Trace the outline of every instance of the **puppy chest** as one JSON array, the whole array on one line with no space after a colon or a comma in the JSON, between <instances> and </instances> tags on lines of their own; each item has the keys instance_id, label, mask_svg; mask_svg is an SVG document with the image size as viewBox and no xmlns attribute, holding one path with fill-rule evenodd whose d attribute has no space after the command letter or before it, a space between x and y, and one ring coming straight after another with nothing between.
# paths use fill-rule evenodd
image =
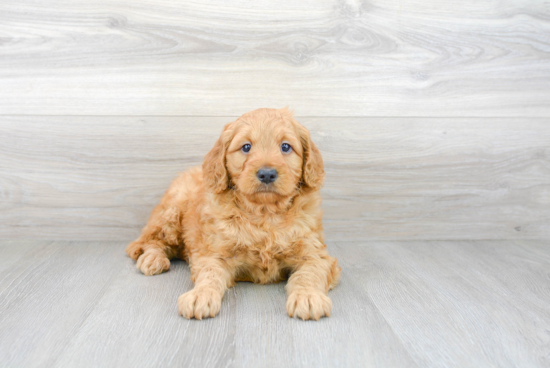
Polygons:
<instances>
[{"instance_id":1,"label":"puppy chest","mask_svg":"<svg viewBox=\"0 0 550 368\"><path fill-rule=\"evenodd\" d=\"M220 243L224 244L223 254L237 272L237 280L261 283L277 282L287 278L288 268L295 256L295 250L298 240L304 236L298 227L291 224L286 224L282 221L263 222L262 224L253 224L247 221L229 221L217 233Z\"/></svg>"},{"instance_id":2,"label":"puppy chest","mask_svg":"<svg viewBox=\"0 0 550 368\"><path fill-rule=\"evenodd\" d=\"M278 282L286 278L287 274L284 261L278 255L274 254L268 250L262 250L252 249L245 253L241 253L235 260L236 262L236 277L237 281L250 281L263 284L266 283Z\"/></svg>"},{"instance_id":3,"label":"puppy chest","mask_svg":"<svg viewBox=\"0 0 550 368\"><path fill-rule=\"evenodd\" d=\"M291 245L289 244L284 245L274 242L273 236L262 239L256 239L253 241L242 242L236 245L233 259L238 272L237 279L241 278L242 280L263 283L277 282L286 279L287 272L286 268L288 265L285 258L286 254L285 250Z\"/></svg>"}]
</instances>

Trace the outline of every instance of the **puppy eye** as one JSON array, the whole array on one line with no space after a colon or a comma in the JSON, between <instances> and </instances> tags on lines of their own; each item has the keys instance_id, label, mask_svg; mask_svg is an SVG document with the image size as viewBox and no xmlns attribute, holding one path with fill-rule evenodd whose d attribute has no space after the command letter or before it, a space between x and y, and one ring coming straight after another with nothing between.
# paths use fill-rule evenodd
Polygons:
<instances>
[{"instance_id":1,"label":"puppy eye","mask_svg":"<svg viewBox=\"0 0 550 368\"><path fill-rule=\"evenodd\" d=\"M247 143L248 144L244 144L241 149L243 151L241 152L247 153L249 152L251 148L251 144Z\"/></svg>"},{"instance_id":2,"label":"puppy eye","mask_svg":"<svg viewBox=\"0 0 550 368\"><path fill-rule=\"evenodd\" d=\"M287 143L283 143L281 146L281 151L284 153L290 153L292 149L292 147Z\"/></svg>"}]
</instances>

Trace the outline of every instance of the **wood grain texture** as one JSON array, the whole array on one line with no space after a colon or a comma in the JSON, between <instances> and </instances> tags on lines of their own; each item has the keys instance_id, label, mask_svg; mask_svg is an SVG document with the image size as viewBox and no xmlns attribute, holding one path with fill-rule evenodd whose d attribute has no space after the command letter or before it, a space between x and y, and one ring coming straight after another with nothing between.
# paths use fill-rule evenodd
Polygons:
<instances>
[{"instance_id":1,"label":"wood grain texture","mask_svg":"<svg viewBox=\"0 0 550 368\"><path fill-rule=\"evenodd\" d=\"M235 289L237 298L236 307L236 334L234 367L289 366L307 367L330 366L352 367L356 366L373 367L418 367L403 345L399 338L385 320L370 297L353 278L351 274L344 272L339 286L329 293L333 303L333 310L330 318L325 318L316 323L286 318L284 284L272 285L260 288L254 284L239 284Z\"/></svg>"},{"instance_id":2,"label":"wood grain texture","mask_svg":"<svg viewBox=\"0 0 550 368\"><path fill-rule=\"evenodd\" d=\"M119 269L123 270L112 284L80 330L76 333L57 363L61 367L130 367L134 366L149 367L167 366L174 367L228 367L234 354L235 322L234 294L230 293L223 300L220 318L201 321L187 320L178 315L176 300L182 293L191 289L192 285L187 265L182 261L173 261L170 272L161 275L157 278L144 276L136 269L134 261L124 255L124 244L119 244L120 253L116 257Z\"/></svg>"},{"instance_id":3,"label":"wood grain texture","mask_svg":"<svg viewBox=\"0 0 550 368\"><path fill-rule=\"evenodd\" d=\"M339 244L333 253L343 261L343 268L362 281L361 285L373 300L407 350L420 366L433 366L436 361L438 366L512 366L516 365L545 367L550 364L550 341L547 336L550 318L549 265L549 241L524 243L495 241L441 242L386 242L363 244L355 247L348 243Z\"/></svg>"},{"instance_id":4,"label":"wood grain texture","mask_svg":"<svg viewBox=\"0 0 550 368\"><path fill-rule=\"evenodd\" d=\"M550 117L550 6L547 0L460 1L455 4L438 1L327 0L287 1L244 1L108 0L77 2L66 0L7 0L0 3L0 114L87 115L163 115L234 116L258 107L291 105L303 116L453 116Z\"/></svg>"},{"instance_id":5,"label":"wood grain texture","mask_svg":"<svg viewBox=\"0 0 550 368\"><path fill-rule=\"evenodd\" d=\"M115 256L120 252L121 244L106 243L101 245L96 243L48 242L10 242L2 240L0 249L22 250L21 255L16 262L5 262L3 251L0 263L2 274L0 284L0 367L51 367L100 299L106 288L120 271L120 263Z\"/></svg>"},{"instance_id":6,"label":"wood grain texture","mask_svg":"<svg viewBox=\"0 0 550 368\"><path fill-rule=\"evenodd\" d=\"M327 238L332 240L373 239L540 239L550 237L550 121L545 118L431 118L301 118L301 122L309 128L323 155L328 175L323 192ZM170 182L180 171L199 164L215 142L224 124L235 117L202 118L178 117L42 117L3 116L0 122L0 236L44 239L129 240L136 236Z\"/></svg>"},{"instance_id":7,"label":"wood grain texture","mask_svg":"<svg viewBox=\"0 0 550 368\"><path fill-rule=\"evenodd\" d=\"M177 315L176 298L192 287L188 267L183 261L174 261L169 272L152 278L141 275L132 260L125 256L122 242L0 242L0 249L21 249L20 258L0 259L3 278L0 282L0 366L51 367L159 367L271 367L276 366L311 367L357 366L366 367L462 367L466 366L547 367L550 363L550 292L549 287L550 243L546 241L518 240L492 241L337 242L329 244L329 251L338 258L343 270L343 282L329 294L334 304L332 316L318 322L291 320L285 313L283 284L262 286L242 282L226 293L220 314L215 318L202 321L186 320Z\"/></svg>"}]
</instances>

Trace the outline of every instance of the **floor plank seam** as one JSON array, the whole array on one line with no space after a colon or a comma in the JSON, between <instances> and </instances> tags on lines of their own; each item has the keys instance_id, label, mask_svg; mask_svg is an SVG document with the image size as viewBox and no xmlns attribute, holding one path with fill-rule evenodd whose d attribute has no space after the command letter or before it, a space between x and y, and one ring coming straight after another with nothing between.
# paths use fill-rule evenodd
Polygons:
<instances>
[{"instance_id":1,"label":"floor plank seam","mask_svg":"<svg viewBox=\"0 0 550 368\"><path fill-rule=\"evenodd\" d=\"M83 318L80 319L78 324L75 324L67 335L68 336L76 336L95 309L100 303L107 292L112 286L114 281L118 278L121 273L125 271L125 267L121 267L119 271L114 273L113 274L99 291L93 298L94 302L84 310L82 314ZM57 365L58 361L60 361L66 352L70 347L70 345L68 342L59 353L57 357L53 361L51 365L53 367Z\"/></svg>"},{"instance_id":2,"label":"floor plank seam","mask_svg":"<svg viewBox=\"0 0 550 368\"><path fill-rule=\"evenodd\" d=\"M401 343L401 347L406 351L411 361L418 367L422 367L422 365L418 363L407 347L400 335L395 331L393 327L384 314L381 309L371 297L366 289L359 286L361 285L359 281L355 275L351 272L346 272L347 282L352 281L355 290L359 292L362 297L370 301L373 306L375 307L379 314L383 319L387 326L391 331L397 340ZM343 261L344 257L336 257L341 261L342 272L345 272L346 265Z\"/></svg>"}]
</instances>

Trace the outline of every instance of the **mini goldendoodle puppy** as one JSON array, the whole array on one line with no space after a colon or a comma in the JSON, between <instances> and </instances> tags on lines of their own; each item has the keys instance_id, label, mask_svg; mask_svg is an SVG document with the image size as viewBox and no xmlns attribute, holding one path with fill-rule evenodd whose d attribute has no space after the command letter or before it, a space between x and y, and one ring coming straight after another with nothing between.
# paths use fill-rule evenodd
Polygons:
<instances>
[{"instance_id":1,"label":"mini goldendoodle puppy","mask_svg":"<svg viewBox=\"0 0 550 368\"><path fill-rule=\"evenodd\" d=\"M176 178L152 213L139 238L125 249L127 254L137 262L137 266L145 276L159 274L169 269L171 257L183 258L188 262L195 287L178 298L179 313L184 317L200 319L218 315L224 293L238 281L248 281L263 284L288 280L286 290L288 295L286 307L289 316L315 320L330 315L332 304L326 293L337 285L341 271L336 259L328 255L323 235L320 189L324 179L323 161L320 152L311 140L309 131L293 119L291 112L286 109L259 109L248 113L226 126L212 150L206 155L202 167L193 168Z\"/></svg>"}]
</instances>

